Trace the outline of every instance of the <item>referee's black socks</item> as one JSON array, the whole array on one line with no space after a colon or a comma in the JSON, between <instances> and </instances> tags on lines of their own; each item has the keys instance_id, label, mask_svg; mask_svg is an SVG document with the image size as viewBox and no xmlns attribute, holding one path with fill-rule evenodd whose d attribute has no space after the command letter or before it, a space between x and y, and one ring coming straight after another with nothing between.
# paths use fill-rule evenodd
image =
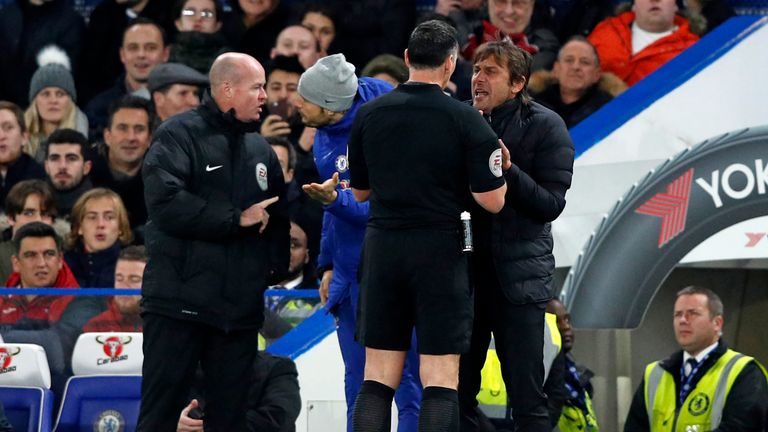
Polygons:
<instances>
[{"instance_id":1,"label":"referee's black socks","mask_svg":"<svg viewBox=\"0 0 768 432\"><path fill-rule=\"evenodd\" d=\"M370 380L365 380L362 384L355 402L353 418L353 432L389 432L391 427L391 417L392 401L394 396L395 390L388 386L379 382Z\"/></svg>"},{"instance_id":2,"label":"referee's black socks","mask_svg":"<svg viewBox=\"0 0 768 432\"><path fill-rule=\"evenodd\" d=\"M418 427L418 432L459 432L459 416L458 395L457 390L443 387L428 386L423 391Z\"/></svg>"}]
</instances>

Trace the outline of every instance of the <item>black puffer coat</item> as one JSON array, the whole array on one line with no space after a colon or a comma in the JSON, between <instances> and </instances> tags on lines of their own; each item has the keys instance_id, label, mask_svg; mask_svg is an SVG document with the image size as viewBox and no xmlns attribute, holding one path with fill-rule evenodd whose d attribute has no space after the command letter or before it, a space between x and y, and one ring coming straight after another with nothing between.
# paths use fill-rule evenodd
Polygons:
<instances>
[{"instance_id":1,"label":"black puffer coat","mask_svg":"<svg viewBox=\"0 0 768 432\"><path fill-rule=\"evenodd\" d=\"M513 166L505 175L507 189L505 206L497 215L491 215L477 208L472 212L477 249L476 259L483 259L489 255L493 262L497 279L506 298L513 304L537 303L548 300L551 296L551 283L555 265L553 250L553 240L550 223L560 215L565 206L565 194L571 183L574 155L573 144L563 121L557 114L535 102L523 104L517 99L513 99L496 108L486 117L493 129L509 149Z\"/></svg>"},{"instance_id":2,"label":"black puffer coat","mask_svg":"<svg viewBox=\"0 0 768 432\"><path fill-rule=\"evenodd\" d=\"M207 92L200 107L173 117L162 124L153 136L153 143L145 158L143 170L146 202L149 216L145 238L149 259L145 272L142 291L144 311L180 319L197 321L225 330L260 328L263 319L263 292L271 279L280 280L287 271L289 258L289 221L280 204L285 201L285 186L281 169L276 155L261 136L249 133L248 125L237 121L231 112L222 113ZM254 204L276 195L281 200L267 208L269 221L266 231L259 233L262 224L246 228L239 227L240 213Z\"/></svg>"}]
</instances>

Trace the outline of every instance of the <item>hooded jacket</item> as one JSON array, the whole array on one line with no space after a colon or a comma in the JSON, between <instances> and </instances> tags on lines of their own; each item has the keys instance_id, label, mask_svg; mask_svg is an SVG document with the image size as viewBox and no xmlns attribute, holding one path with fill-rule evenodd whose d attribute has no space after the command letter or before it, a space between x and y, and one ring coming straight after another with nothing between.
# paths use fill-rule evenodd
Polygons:
<instances>
[{"instance_id":1,"label":"hooded jacket","mask_svg":"<svg viewBox=\"0 0 768 432\"><path fill-rule=\"evenodd\" d=\"M493 259L496 277L507 300L514 304L525 304L546 301L551 298L551 284L555 266L551 222L559 216L565 207L565 194L571 183L574 155L574 147L563 120L554 112L535 102L524 104L516 97L493 109L486 118L497 135L508 147L513 165L505 175L507 186L504 206L498 214L492 215L478 208L472 212L475 237L477 247L472 259Z\"/></svg>"},{"instance_id":2,"label":"hooded jacket","mask_svg":"<svg viewBox=\"0 0 768 432\"><path fill-rule=\"evenodd\" d=\"M314 158L322 179L329 179L335 172L339 172L340 183L337 188L338 196L334 202L324 207L324 212L320 251L317 262L320 268L333 268L334 272L329 291L329 298L326 307L330 310L337 304L351 295L354 305L357 299L357 272L369 209L369 202L356 202L349 186L349 168L347 158L347 143L350 130L357 111L363 104L393 89L387 82L371 78L359 78L357 94L351 107L339 122L318 128L313 145Z\"/></svg>"},{"instance_id":3,"label":"hooded jacket","mask_svg":"<svg viewBox=\"0 0 768 432\"><path fill-rule=\"evenodd\" d=\"M253 133L258 123L243 123L236 119L233 110L222 112L207 91L199 107L168 119L157 130L144 161L143 175L148 216L145 241L149 258L145 271L142 290L144 312L156 313L178 319L196 321L225 330L258 329L263 321L263 292L271 280L280 281L289 268L289 221L284 212L285 186L278 159L267 142L260 135ZM245 228L239 225L241 212L254 204L275 196L281 199L267 208L270 217L266 230L259 234L260 224Z\"/></svg>"},{"instance_id":4,"label":"hooded jacket","mask_svg":"<svg viewBox=\"0 0 768 432\"><path fill-rule=\"evenodd\" d=\"M636 54L632 55L632 24L635 20L635 12L626 12L614 17L608 18L599 24L587 38L595 47L599 56L602 69L615 74L630 86L634 84L660 67L700 39L690 31L688 20L676 14L674 21L675 31L671 34L655 41Z\"/></svg>"}]
</instances>

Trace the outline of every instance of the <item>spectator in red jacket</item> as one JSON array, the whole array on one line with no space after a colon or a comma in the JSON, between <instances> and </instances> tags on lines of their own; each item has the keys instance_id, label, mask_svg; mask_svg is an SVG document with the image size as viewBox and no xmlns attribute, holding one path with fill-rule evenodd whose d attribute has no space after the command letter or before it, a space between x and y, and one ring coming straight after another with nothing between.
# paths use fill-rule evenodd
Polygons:
<instances>
[{"instance_id":1,"label":"spectator in red jacket","mask_svg":"<svg viewBox=\"0 0 768 432\"><path fill-rule=\"evenodd\" d=\"M124 295L126 296L116 296L110 299L107 310L89 321L83 328L83 332L139 332L143 330L139 304L140 296ZM143 274L147 261L147 255L144 246L130 246L120 251L115 270L115 281L114 288L119 289L141 289Z\"/></svg>"},{"instance_id":2,"label":"spectator in red jacket","mask_svg":"<svg viewBox=\"0 0 768 432\"><path fill-rule=\"evenodd\" d=\"M600 23L589 36L589 40L597 50L603 70L615 74L629 85L633 85L687 48L700 38L690 31L688 20L676 14L678 8L675 0L635 0L632 10L607 19Z\"/></svg>"},{"instance_id":3,"label":"spectator in red jacket","mask_svg":"<svg viewBox=\"0 0 768 432\"><path fill-rule=\"evenodd\" d=\"M13 240L15 252L12 257L13 271L6 283L6 287L29 288L44 288L48 287L67 288L74 288L78 286L73 274L64 263L62 254L61 241L51 226L41 222L31 222L18 230ZM23 324L30 327L46 326L59 320L73 297L67 296L7 295L0 298L0 324Z\"/></svg>"}]
</instances>

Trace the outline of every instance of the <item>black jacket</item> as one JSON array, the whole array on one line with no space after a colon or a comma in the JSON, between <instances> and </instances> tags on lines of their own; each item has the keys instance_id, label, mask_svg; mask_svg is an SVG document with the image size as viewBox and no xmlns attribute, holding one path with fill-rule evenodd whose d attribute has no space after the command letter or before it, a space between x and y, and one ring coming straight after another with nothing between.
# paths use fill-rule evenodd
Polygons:
<instances>
[{"instance_id":1,"label":"black jacket","mask_svg":"<svg viewBox=\"0 0 768 432\"><path fill-rule=\"evenodd\" d=\"M563 119L569 129L579 123L601 107L613 99L613 96L603 90L596 84L589 88L585 94L579 100L569 104L563 103L560 94L560 88L558 83L549 87L541 93L535 96L536 101L559 114Z\"/></svg>"},{"instance_id":2,"label":"black jacket","mask_svg":"<svg viewBox=\"0 0 768 432\"><path fill-rule=\"evenodd\" d=\"M132 177L128 177L121 179L116 179L109 166L109 161L108 149L105 144L101 149L104 152L93 158L92 164L92 169L89 175L94 187L101 187L110 189L116 192L121 198L128 212L130 225L133 230L145 224L147 220L147 212L144 197L144 182L140 173Z\"/></svg>"},{"instance_id":3,"label":"black jacket","mask_svg":"<svg viewBox=\"0 0 768 432\"><path fill-rule=\"evenodd\" d=\"M260 327L263 320L263 293L271 277L279 281L288 270L289 256L289 222L279 201L267 209L270 215L267 230L259 234L260 224L247 228L239 227L240 213L254 204L276 195L285 202L285 186L279 162L271 148L260 135L250 133L257 124L245 124L236 120L232 111L223 114L207 92L201 106L165 121L153 135L153 143L145 157L143 171L145 195L149 218L146 228L146 243L149 259L145 272L142 291L144 311L181 319L197 321L226 330Z\"/></svg>"},{"instance_id":4,"label":"black jacket","mask_svg":"<svg viewBox=\"0 0 768 432\"><path fill-rule=\"evenodd\" d=\"M517 98L506 102L496 108L487 116L492 128L509 149L513 166L505 175L507 189L504 208L494 216L477 208L472 212L477 246L473 259L492 259L498 281L507 299L514 304L522 304L546 301L551 297L551 284L554 270L553 241L550 222L556 219L565 207L565 194L571 183L574 155L573 144L563 121L557 114L535 102L524 105Z\"/></svg>"},{"instance_id":5,"label":"black jacket","mask_svg":"<svg viewBox=\"0 0 768 432\"><path fill-rule=\"evenodd\" d=\"M122 246L118 239L111 247L101 251L90 253L86 252L82 243L78 244L74 249L65 252L64 257L65 261L71 270L77 280L79 286L83 288L114 288L115 274L116 265Z\"/></svg>"},{"instance_id":6,"label":"black jacket","mask_svg":"<svg viewBox=\"0 0 768 432\"><path fill-rule=\"evenodd\" d=\"M247 408L246 412L248 432L295 432L295 423L301 409L301 400L296 366L292 360L286 357L274 356L266 352L260 351L255 358L252 373L252 378L248 394ZM205 410L205 400L202 391L202 380L200 376L191 396L199 400L201 408Z\"/></svg>"},{"instance_id":7,"label":"black jacket","mask_svg":"<svg viewBox=\"0 0 768 432\"><path fill-rule=\"evenodd\" d=\"M734 382L727 397L720 426L711 432L761 432L765 430L768 411L768 383L765 376L759 366L753 361L746 365ZM650 432L650 426L645 402L644 391L645 384L643 379L635 393L623 432ZM691 384L694 389L699 381L714 363L726 352L727 347L721 339L719 344L711 353L692 380ZM683 352L679 351L668 358L660 362L660 366L672 375L676 384L676 391L680 381L680 371L683 360Z\"/></svg>"}]
</instances>

